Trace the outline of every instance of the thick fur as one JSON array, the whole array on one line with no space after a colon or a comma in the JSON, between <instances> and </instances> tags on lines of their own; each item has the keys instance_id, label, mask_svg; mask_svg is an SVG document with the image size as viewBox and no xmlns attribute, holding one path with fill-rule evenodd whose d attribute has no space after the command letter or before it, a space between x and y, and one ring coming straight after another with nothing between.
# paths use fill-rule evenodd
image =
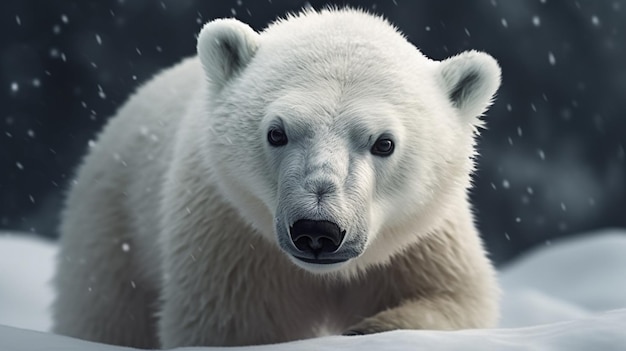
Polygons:
<instances>
[{"instance_id":1,"label":"thick fur","mask_svg":"<svg viewBox=\"0 0 626 351\"><path fill-rule=\"evenodd\" d=\"M55 282L57 294L53 307L54 332L90 340L139 347L171 347L194 345L241 345L269 343L347 332L372 333L396 329L451 329L489 327L496 323L499 293L493 270L473 222L467 191L473 166L474 142L480 120L499 84L500 68L490 56L474 51L438 63L425 57L385 20L354 10L307 11L278 21L259 34L237 20L220 20L208 23L199 35L198 56L165 71L138 91L110 122L86 158L70 193L63 217L61 245ZM347 234L337 254L352 258L343 264L315 265L295 259L287 228L300 218L335 221ZM390 136L395 141L395 152L386 158L371 154L370 149L380 135ZM268 128L282 126L290 141L282 147L267 145Z\"/></svg>"}]
</instances>

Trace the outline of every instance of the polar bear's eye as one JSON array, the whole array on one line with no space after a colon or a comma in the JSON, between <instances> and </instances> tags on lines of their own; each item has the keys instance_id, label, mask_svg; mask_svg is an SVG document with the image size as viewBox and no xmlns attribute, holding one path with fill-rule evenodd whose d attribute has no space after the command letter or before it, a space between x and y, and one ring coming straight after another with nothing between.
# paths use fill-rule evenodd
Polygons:
<instances>
[{"instance_id":1,"label":"polar bear's eye","mask_svg":"<svg viewBox=\"0 0 626 351\"><path fill-rule=\"evenodd\" d=\"M267 137L268 141L272 146L276 146L276 147L285 145L288 141L287 137L283 129L279 127L272 127L269 131Z\"/></svg>"},{"instance_id":2,"label":"polar bear's eye","mask_svg":"<svg viewBox=\"0 0 626 351\"><path fill-rule=\"evenodd\" d=\"M371 148L371 152L373 155L385 157L390 155L393 153L394 149L394 142L390 139L387 137L380 137Z\"/></svg>"}]
</instances>

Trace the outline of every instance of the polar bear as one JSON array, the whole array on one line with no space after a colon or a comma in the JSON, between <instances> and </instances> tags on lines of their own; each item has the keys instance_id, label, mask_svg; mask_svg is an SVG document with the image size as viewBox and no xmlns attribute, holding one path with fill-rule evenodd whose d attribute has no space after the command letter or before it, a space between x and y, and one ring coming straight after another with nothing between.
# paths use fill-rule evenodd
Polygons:
<instances>
[{"instance_id":1,"label":"polar bear","mask_svg":"<svg viewBox=\"0 0 626 351\"><path fill-rule=\"evenodd\" d=\"M57 292L53 307L54 332L100 342L146 348L200 345L243 345L273 343L331 334L364 334L400 329L449 329L492 327L497 320L499 291L493 269L474 224L468 195L475 154L475 137L500 82L500 68L491 56L472 50L439 62L427 58L383 18L353 9L306 10L277 21L259 33L235 19L215 20L205 25L198 38L198 55L162 73L139 90L117 113L91 148L72 186L63 215L57 273L54 280Z\"/></svg>"}]
</instances>

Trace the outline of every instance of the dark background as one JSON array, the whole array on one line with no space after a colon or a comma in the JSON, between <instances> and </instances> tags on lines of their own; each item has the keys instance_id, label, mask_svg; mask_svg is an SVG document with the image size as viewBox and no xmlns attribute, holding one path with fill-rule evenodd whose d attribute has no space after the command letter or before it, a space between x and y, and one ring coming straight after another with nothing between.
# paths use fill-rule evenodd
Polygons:
<instances>
[{"instance_id":1,"label":"dark background","mask_svg":"<svg viewBox=\"0 0 626 351\"><path fill-rule=\"evenodd\" d=\"M531 246L549 244L553 238L605 227L626 227L626 46L626 3L622 1L489 1L435 1L310 1L316 9L326 4L358 6L384 15L399 27L418 48L429 57L440 60L467 49L484 50L498 59L503 69L503 84L487 117L488 127L482 135L480 166L472 196L477 209L477 221L494 260L501 264ZM0 2L0 229L17 229L55 238L64 191L90 140L132 91L159 71L194 53L196 35L204 22L219 17L235 17L260 30L287 11L296 11L309 2L280 0L214 1L173 0L63 1L12 0Z\"/></svg>"}]
</instances>

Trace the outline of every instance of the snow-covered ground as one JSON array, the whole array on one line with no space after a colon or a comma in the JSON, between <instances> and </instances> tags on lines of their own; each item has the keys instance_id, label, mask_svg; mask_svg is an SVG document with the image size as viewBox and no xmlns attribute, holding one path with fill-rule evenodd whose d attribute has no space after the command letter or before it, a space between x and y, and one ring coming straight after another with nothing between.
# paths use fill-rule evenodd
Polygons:
<instances>
[{"instance_id":1,"label":"snow-covered ground","mask_svg":"<svg viewBox=\"0 0 626 351\"><path fill-rule=\"evenodd\" d=\"M590 233L574 238L554 242L531 252L501 270L500 274L504 293L502 304L503 317L499 329L446 332L438 331L398 331L358 337L334 336L282 344L251 347L246 351L323 350L462 350L565 350L570 351L583 350L626 351L626 230L613 230ZM52 274L55 244L21 235L0 234L0 351L25 350L53 350L118 351L130 349L92 343L47 333L50 326L48 306L52 295L48 282ZM229 348L236 351L245 348Z\"/></svg>"}]
</instances>

